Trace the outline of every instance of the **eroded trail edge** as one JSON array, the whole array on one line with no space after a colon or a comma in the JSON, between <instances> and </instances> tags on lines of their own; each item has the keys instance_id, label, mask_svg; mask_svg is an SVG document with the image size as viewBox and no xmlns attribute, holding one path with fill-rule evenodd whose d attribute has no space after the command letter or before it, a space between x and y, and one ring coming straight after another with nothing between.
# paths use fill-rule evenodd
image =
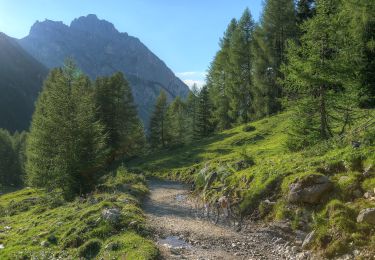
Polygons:
<instances>
[{"instance_id":1,"label":"eroded trail edge","mask_svg":"<svg viewBox=\"0 0 375 260\"><path fill-rule=\"evenodd\" d=\"M295 239L295 234L283 223L277 223L265 226L254 224L248 225L244 230L237 232L230 228L225 226L217 225L206 220L197 218L195 212L192 208L192 204L188 198L189 191L187 187L179 183L166 181L152 180L149 181L150 195L144 204L144 208L149 224L155 232L155 237L162 255L163 259L306 259L309 257L303 253L299 253L299 247L292 243Z\"/></svg>"}]
</instances>

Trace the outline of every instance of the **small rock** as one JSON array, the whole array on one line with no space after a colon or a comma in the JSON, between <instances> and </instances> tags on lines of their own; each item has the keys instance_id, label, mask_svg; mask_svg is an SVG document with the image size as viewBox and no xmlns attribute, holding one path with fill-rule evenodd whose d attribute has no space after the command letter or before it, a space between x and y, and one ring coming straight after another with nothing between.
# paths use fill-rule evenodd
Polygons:
<instances>
[{"instance_id":1,"label":"small rock","mask_svg":"<svg viewBox=\"0 0 375 260\"><path fill-rule=\"evenodd\" d=\"M118 222L120 220L121 214L120 210L117 208L108 208L110 209L105 209L102 211L102 215L103 219L109 222L114 223Z\"/></svg>"},{"instance_id":2,"label":"small rock","mask_svg":"<svg viewBox=\"0 0 375 260\"><path fill-rule=\"evenodd\" d=\"M43 247L48 247L49 246L49 242L45 240L43 241L39 244Z\"/></svg>"},{"instance_id":3,"label":"small rock","mask_svg":"<svg viewBox=\"0 0 375 260\"><path fill-rule=\"evenodd\" d=\"M372 191L368 191L364 194L364 198L369 199L374 196L375 196L375 193Z\"/></svg>"},{"instance_id":4,"label":"small rock","mask_svg":"<svg viewBox=\"0 0 375 260\"><path fill-rule=\"evenodd\" d=\"M306 249L307 248L311 246L311 244L315 238L315 231L313 231L309 233L305 238L302 245L302 248Z\"/></svg>"},{"instance_id":5,"label":"small rock","mask_svg":"<svg viewBox=\"0 0 375 260\"><path fill-rule=\"evenodd\" d=\"M0 244L0 249L4 249L4 245L2 244Z\"/></svg>"},{"instance_id":6,"label":"small rock","mask_svg":"<svg viewBox=\"0 0 375 260\"><path fill-rule=\"evenodd\" d=\"M11 230L13 228L9 226L5 226L4 229L5 230Z\"/></svg>"},{"instance_id":7,"label":"small rock","mask_svg":"<svg viewBox=\"0 0 375 260\"><path fill-rule=\"evenodd\" d=\"M366 209L362 209L357 218L357 222L365 222L370 224L375 225L375 208L368 208Z\"/></svg>"},{"instance_id":8,"label":"small rock","mask_svg":"<svg viewBox=\"0 0 375 260\"><path fill-rule=\"evenodd\" d=\"M349 260L353 259L353 256L350 254L346 254L341 256L337 259L340 260Z\"/></svg>"},{"instance_id":9,"label":"small rock","mask_svg":"<svg viewBox=\"0 0 375 260\"><path fill-rule=\"evenodd\" d=\"M296 260L303 260L310 259L311 253L307 251L299 253L296 255Z\"/></svg>"},{"instance_id":10,"label":"small rock","mask_svg":"<svg viewBox=\"0 0 375 260\"><path fill-rule=\"evenodd\" d=\"M137 225L138 221L132 221L129 223L129 227L133 228L134 227Z\"/></svg>"},{"instance_id":11,"label":"small rock","mask_svg":"<svg viewBox=\"0 0 375 260\"><path fill-rule=\"evenodd\" d=\"M109 251L113 251L119 249L119 244L115 242L113 242L109 243L109 244L105 246L105 250Z\"/></svg>"},{"instance_id":12,"label":"small rock","mask_svg":"<svg viewBox=\"0 0 375 260\"><path fill-rule=\"evenodd\" d=\"M299 251L298 250L297 246L292 246L291 249L292 253L295 254Z\"/></svg>"}]
</instances>

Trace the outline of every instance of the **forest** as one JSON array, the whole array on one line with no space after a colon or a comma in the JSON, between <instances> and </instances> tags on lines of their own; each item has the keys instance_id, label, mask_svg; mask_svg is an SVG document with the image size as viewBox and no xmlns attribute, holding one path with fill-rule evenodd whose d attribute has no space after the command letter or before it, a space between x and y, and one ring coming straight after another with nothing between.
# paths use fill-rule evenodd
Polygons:
<instances>
[{"instance_id":1,"label":"forest","mask_svg":"<svg viewBox=\"0 0 375 260\"><path fill-rule=\"evenodd\" d=\"M9 196L8 192L28 187L49 194L62 205L77 203L77 199L96 192L105 186L112 191L121 180L134 185L137 199L146 196L146 178L168 179L193 184L195 191L213 200L223 195L241 200L240 211L246 217L258 211L258 221L289 219L294 229L315 230L315 240L309 249L323 252L324 257L333 258L362 247L372 253L375 245L375 214L373 200L363 200L363 193L368 193L368 198L375 197L375 17L375 2L366 0L265 0L260 21L255 22L249 9L244 10L242 16L231 20L219 41L219 48L207 70L206 83L201 89L194 85L186 98L178 97L172 100L162 89L154 105L149 123L144 125L139 117L130 86L124 74L120 72L92 80L80 70L72 58L66 59L64 66L50 70L37 100L29 130L21 132L11 132L0 128L0 189ZM329 176L333 190L323 203L313 206L305 201L298 201L295 206L289 206L291 184L308 185L317 176ZM10 199L1 198L0 217L11 218L23 211L15 208L12 214ZM362 209L370 209L374 213L368 223L357 223L356 218ZM104 235L90 233L87 238L94 247L110 238ZM148 239L150 235L140 219L140 226L133 231ZM65 248L77 248L87 241L65 244ZM149 243L150 255L141 259L151 259L158 254ZM301 227L299 223L306 212L309 225ZM80 255L89 259L97 255L92 256L85 251ZM118 235L120 229L114 225L112 233ZM0 234L0 244L6 244L6 238ZM273 205L265 203L265 199L275 200Z\"/></svg>"}]
</instances>

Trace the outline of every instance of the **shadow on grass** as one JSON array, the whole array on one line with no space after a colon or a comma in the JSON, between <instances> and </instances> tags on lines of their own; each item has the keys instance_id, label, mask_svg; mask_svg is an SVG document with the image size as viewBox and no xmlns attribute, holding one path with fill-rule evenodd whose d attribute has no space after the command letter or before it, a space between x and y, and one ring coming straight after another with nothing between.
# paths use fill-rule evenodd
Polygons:
<instances>
[{"instance_id":1,"label":"shadow on grass","mask_svg":"<svg viewBox=\"0 0 375 260\"><path fill-rule=\"evenodd\" d=\"M153 170L151 171L159 170L177 168L185 167L189 167L195 164L200 163L205 159L202 155L204 153L215 153L218 155L224 155L233 151L229 149L220 148L215 150L208 151L206 146L215 142L223 140L232 136L236 135L236 133L220 133L213 136L199 140L188 145L183 145L178 147L160 150L159 150L144 158L139 158L131 160L127 163L129 167L137 167L146 170Z\"/></svg>"}]
</instances>

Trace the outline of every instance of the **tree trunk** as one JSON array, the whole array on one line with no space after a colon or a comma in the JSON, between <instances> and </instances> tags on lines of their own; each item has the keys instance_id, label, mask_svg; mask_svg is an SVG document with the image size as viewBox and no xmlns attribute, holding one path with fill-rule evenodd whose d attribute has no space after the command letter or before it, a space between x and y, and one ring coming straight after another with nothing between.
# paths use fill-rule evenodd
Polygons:
<instances>
[{"instance_id":1,"label":"tree trunk","mask_svg":"<svg viewBox=\"0 0 375 260\"><path fill-rule=\"evenodd\" d=\"M328 130L327 113L326 109L325 90L325 86L321 86L320 89L320 121L321 137L324 139L328 139L329 136L328 135L327 128Z\"/></svg>"}]
</instances>

